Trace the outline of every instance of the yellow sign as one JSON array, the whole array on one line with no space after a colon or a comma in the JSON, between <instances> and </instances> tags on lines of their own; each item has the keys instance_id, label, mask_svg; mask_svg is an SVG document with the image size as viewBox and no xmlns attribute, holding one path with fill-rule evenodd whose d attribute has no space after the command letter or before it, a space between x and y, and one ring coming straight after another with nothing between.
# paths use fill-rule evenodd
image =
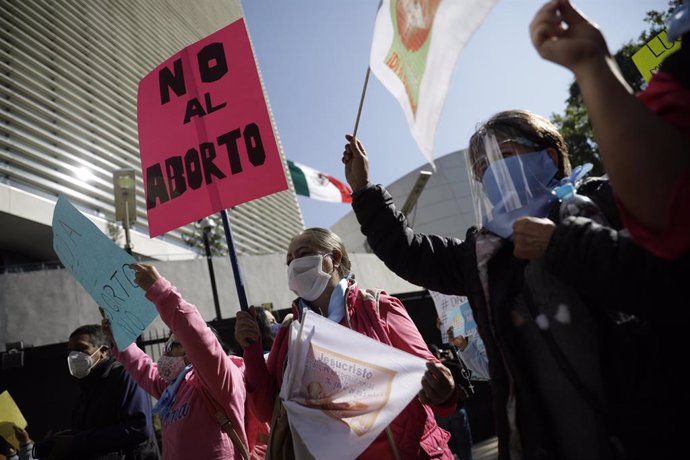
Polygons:
<instances>
[{"instance_id":1,"label":"yellow sign","mask_svg":"<svg viewBox=\"0 0 690 460\"><path fill-rule=\"evenodd\" d=\"M681 48L681 40L679 39L672 43L668 42L666 31L662 31L632 56L632 60L642 75L646 82L649 82L653 74L660 66L664 59Z\"/></svg>"},{"instance_id":2,"label":"yellow sign","mask_svg":"<svg viewBox=\"0 0 690 460\"><path fill-rule=\"evenodd\" d=\"M12 445L16 450L19 446L19 443L15 435L14 428L15 425L23 429L27 428L27 422L16 404L7 390L0 394L0 435Z\"/></svg>"}]
</instances>

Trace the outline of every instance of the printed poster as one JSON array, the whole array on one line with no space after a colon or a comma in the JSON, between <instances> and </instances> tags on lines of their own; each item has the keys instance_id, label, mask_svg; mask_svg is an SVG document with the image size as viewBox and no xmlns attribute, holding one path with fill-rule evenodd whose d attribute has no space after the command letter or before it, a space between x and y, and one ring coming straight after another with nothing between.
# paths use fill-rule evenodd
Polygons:
<instances>
[{"instance_id":1,"label":"printed poster","mask_svg":"<svg viewBox=\"0 0 690 460\"><path fill-rule=\"evenodd\" d=\"M455 337L460 336L464 336L477 335L477 326L473 316L471 308L466 297L442 294L441 293L429 290L429 292L434 302L441 325L442 343L449 343L450 339L447 334L448 328L452 326Z\"/></svg>"},{"instance_id":2,"label":"printed poster","mask_svg":"<svg viewBox=\"0 0 690 460\"><path fill-rule=\"evenodd\" d=\"M303 456L344 460L355 458L364 451L421 390L421 381L426 369L426 360L371 339L306 309L302 323L295 321L291 324L288 363L280 396L285 406L297 449L304 445Z\"/></svg>"},{"instance_id":3,"label":"printed poster","mask_svg":"<svg viewBox=\"0 0 690 460\"><path fill-rule=\"evenodd\" d=\"M242 203L287 189L287 181L253 52L244 20L240 18L224 28L183 49L161 64L141 80L138 87L137 114L140 150L150 236L154 237L179 227Z\"/></svg>"}]
</instances>

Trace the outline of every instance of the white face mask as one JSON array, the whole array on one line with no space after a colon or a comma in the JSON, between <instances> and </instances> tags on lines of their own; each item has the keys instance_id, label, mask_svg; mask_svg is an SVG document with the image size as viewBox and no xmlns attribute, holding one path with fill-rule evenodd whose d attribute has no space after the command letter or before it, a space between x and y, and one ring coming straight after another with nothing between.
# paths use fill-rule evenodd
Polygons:
<instances>
[{"instance_id":1,"label":"white face mask","mask_svg":"<svg viewBox=\"0 0 690 460\"><path fill-rule=\"evenodd\" d=\"M76 378L81 379L87 376L92 368L96 364L93 360L93 356L100 350L100 348L90 355L84 352L78 351L74 351L70 352L67 358L68 366L70 374Z\"/></svg>"},{"instance_id":2,"label":"white face mask","mask_svg":"<svg viewBox=\"0 0 690 460\"><path fill-rule=\"evenodd\" d=\"M331 278L331 275L323 272L322 268L323 258L331 254L321 255L307 256L295 259L291 261L288 267L288 284L290 289L298 296L307 301L313 301L319 297L324 291L326 286Z\"/></svg>"},{"instance_id":3,"label":"white face mask","mask_svg":"<svg viewBox=\"0 0 690 460\"><path fill-rule=\"evenodd\" d=\"M186 366L184 359L182 356L177 357L162 355L157 362L157 368L160 376L167 384L171 383Z\"/></svg>"}]
</instances>

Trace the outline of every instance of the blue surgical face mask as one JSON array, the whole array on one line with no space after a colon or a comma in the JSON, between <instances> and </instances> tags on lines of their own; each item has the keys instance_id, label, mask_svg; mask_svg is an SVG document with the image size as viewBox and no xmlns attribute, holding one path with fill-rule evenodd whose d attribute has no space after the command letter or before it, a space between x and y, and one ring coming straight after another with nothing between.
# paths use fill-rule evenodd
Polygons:
<instances>
[{"instance_id":1,"label":"blue surgical face mask","mask_svg":"<svg viewBox=\"0 0 690 460\"><path fill-rule=\"evenodd\" d=\"M485 217L483 225L488 230L504 238L510 238L513 232L512 227L515 220L524 216L543 217L547 216L555 199L550 190L558 183L555 178L557 169L546 149L538 152L527 153L506 158L491 164L486 170L482 179L485 194L493 206L491 219ZM506 180L506 174L510 177L510 181Z\"/></svg>"},{"instance_id":2,"label":"blue surgical face mask","mask_svg":"<svg viewBox=\"0 0 690 460\"><path fill-rule=\"evenodd\" d=\"M270 326L272 334L275 336L276 336L281 326L281 324L276 322L277 323L272 323Z\"/></svg>"}]
</instances>

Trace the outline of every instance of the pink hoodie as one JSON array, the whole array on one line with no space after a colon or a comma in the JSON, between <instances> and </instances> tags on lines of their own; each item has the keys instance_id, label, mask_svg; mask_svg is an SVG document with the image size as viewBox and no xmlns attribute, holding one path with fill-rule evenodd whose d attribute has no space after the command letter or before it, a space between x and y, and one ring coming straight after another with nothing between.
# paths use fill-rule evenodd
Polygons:
<instances>
[{"instance_id":1,"label":"pink hoodie","mask_svg":"<svg viewBox=\"0 0 690 460\"><path fill-rule=\"evenodd\" d=\"M201 388L225 410L243 443L248 445L244 427L246 395L242 370L225 353L213 333L208 327L196 308L184 300L170 282L161 277L146 292L146 297L154 303L164 322L168 325L182 345L193 367L179 386L174 404L168 416L162 421L163 459L196 459L213 460L241 458L230 438L211 414L201 394ZM116 352L116 357L140 386L155 398L159 398L168 384L159 377L156 364L135 343L120 352Z\"/></svg>"}]
</instances>

